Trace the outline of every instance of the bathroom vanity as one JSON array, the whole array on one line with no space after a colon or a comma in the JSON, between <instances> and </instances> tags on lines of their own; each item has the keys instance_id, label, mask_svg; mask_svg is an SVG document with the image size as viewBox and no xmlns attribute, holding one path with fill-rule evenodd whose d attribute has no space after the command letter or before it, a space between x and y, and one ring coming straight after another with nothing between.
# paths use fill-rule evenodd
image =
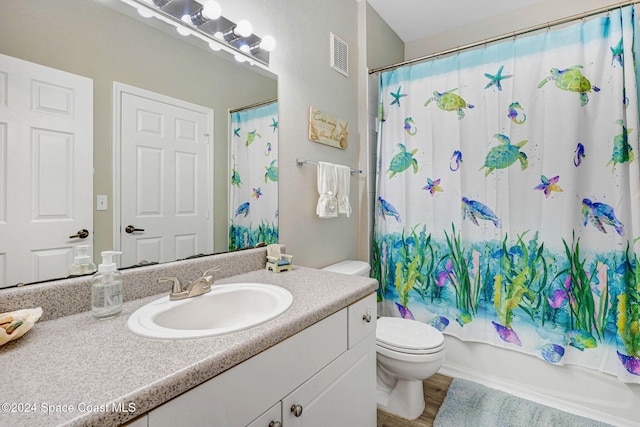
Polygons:
<instances>
[{"instance_id":1,"label":"bathroom vanity","mask_svg":"<svg viewBox=\"0 0 640 427\"><path fill-rule=\"evenodd\" d=\"M267 427L279 422L284 426L319 425L374 426L376 421L375 406L375 346L375 316L366 323L367 309L375 306L375 295L371 295L347 307L280 343L149 412L148 427L172 427L178 425L205 425Z\"/></svg>"},{"instance_id":2,"label":"bathroom vanity","mask_svg":"<svg viewBox=\"0 0 640 427\"><path fill-rule=\"evenodd\" d=\"M127 329L127 318L138 308L163 296L156 294L125 302L122 314L114 319L97 321L86 311L40 322L25 336L0 348L0 365L6 367L2 380L6 400L14 406L0 413L0 425L22 426L43 425L90 425L173 426L178 425L249 426L345 425L374 426L376 421L375 344L375 280L300 267L278 274L264 270L264 249L236 254L254 267L257 263L261 268L233 275L233 254L203 258L188 262L189 270L197 274L217 264L224 268L216 283L265 283L285 287L293 296L292 306L278 317L252 328L216 337L182 340L152 340L135 335ZM172 263L148 268L149 286L161 275L169 275ZM125 271L125 293L134 286ZM31 295L24 300L38 300Z\"/></svg>"}]
</instances>

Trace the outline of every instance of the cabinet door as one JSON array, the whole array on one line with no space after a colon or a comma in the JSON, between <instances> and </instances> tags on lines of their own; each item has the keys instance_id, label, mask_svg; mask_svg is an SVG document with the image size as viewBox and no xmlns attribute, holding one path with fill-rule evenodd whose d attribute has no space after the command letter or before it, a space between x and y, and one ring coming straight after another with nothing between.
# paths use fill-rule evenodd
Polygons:
<instances>
[{"instance_id":1,"label":"cabinet door","mask_svg":"<svg viewBox=\"0 0 640 427\"><path fill-rule=\"evenodd\" d=\"M328 426L339 427L372 427L376 425L376 365L375 332L361 340L358 344L315 375L289 395L283 401L283 424L287 427L324 427Z\"/></svg>"},{"instance_id":2,"label":"cabinet door","mask_svg":"<svg viewBox=\"0 0 640 427\"><path fill-rule=\"evenodd\" d=\"M149 412L149 427L199 426L234 427L246 425L270 408L298 386L328 365L347 350L347 309L345 308L278 344L165 403Z\"/></svg>"},{"instance_id":3,"label":"cabinet door","mask_svg":"<svg viewBox=\"0 0 640 427\"><path fill-rule=\"evenodd\" d=\"M376 294L374 293L354 303L348 307L348 348L352 348L364 338L370 334L376 331L377 315Z\"/></svg>"},{"instance_id":4,"label":"cabinet door","mask_svg":"<svg viewBox=\"0 0 640 427\"><path fill-rule=\"evenodd\" d=\"M281 402L279 402L255 420L246 427L282 427L282 407Z\"/></svg>"}]
</instances>

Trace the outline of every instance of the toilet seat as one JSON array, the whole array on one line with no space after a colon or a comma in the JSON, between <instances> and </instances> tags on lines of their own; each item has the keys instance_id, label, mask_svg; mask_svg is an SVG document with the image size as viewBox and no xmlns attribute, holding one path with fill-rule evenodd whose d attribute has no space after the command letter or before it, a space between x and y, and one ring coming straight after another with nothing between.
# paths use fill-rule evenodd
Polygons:
<instances>
[{"instance_id":1,"label":"toilet seat","mask_svg":"<svg viewBox=\"0 0 640 427\"><path fill-rule=\"evenodd\" d=\"M377 348L383 348L394 352L407 354L424 355L437 353L441 351L445 348L444 343L439 346L433 348L427 349L410 349L389 345L380 341L376 341Z\"/></svg>"},{"instance_id":2,"label":"toilet seat","mask_svg":"<svg viewBox=\"0 0 640 427\"><path fill-rule=\"evenodd\" d=\"M381 347L396 352L408 354L432 354L442 351L444 347L444 337L442 333L432 326L414 320L390 317L382 317L378 319L376 331L376 344Z\"/></svg>"}]
</instances>

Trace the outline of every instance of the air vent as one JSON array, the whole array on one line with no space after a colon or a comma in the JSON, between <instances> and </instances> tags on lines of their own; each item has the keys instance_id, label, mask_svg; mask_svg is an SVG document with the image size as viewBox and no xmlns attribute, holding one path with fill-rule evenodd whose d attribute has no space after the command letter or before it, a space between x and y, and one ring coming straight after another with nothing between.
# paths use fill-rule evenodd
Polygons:
<instances>
[{"instance_id":1,"label":"air vent","mask_svg":"<svg viewBox=\"0 0 640 427\"><path fill-rule=\"evenodd\" d=\"M347 77L348 77L349 71L348 61L349 59L348 48L348 44L332 33L330 33L330 39L331 61L330 65L333 69Z\"/></svg>"}]
</instances>

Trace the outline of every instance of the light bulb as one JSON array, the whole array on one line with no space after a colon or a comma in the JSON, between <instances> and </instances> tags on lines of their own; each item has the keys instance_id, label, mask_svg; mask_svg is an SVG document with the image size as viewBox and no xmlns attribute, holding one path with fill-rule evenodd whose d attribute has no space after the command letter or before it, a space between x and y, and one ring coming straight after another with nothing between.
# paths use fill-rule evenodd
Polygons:
<instances>
[{"instance_id":1,"label":"light bulb","mask_svg":"<svg viewBox=\"0 0 640 427\"><path fill-rule=\"evenodd\" d=\"M191 31L187 28L182 26L178 25L176 25L176 29L179 34L183 36L187 36L191 34ZM181 21L182 21L186 24L191 24L191 19L189 15L184 15L181 17Z\"/></svg>"},{"instance_id":2,"label":"light bulb","mask_svg":"<svg viewBox=\"0 0 640 427\"><path fill-rule=\"evenodd\" d=\"M263 37L261 42L260 43L259 47L263 50L268 52L272 51L275 47L276 43L275 39L271 36L267 35L268 36Z\"/></svg>"},{"instance_id":3,"label":"light bulb","mask_svg":"<svg viewBox=\"0 0 640 427\"><path fill-rule=\"evenodd\" d=\"M149 18L153 16L153 12L143 7L141 7L137 9L138 14L145 18Z\"/></svg>"},{"instance_id":4,"label":"light bulb","mask_svg":"<svg viewBox=\"0 0 640 427\"><path fill-rule=\"evenodd\" d=\"M213 37L219 40L225 41L224 40L224 36L222 32L221 31L217 31L219 32L214 33Z\"/></svg>"},{"instance_id":5,"label":"light bulb","mask_svg":"<svg viewBox=\"0 0 640 427\"><path fill-rule=\"evenodd\" d=\"M202 13L201 11L203 17L207 19L213 20L218 19L221 15L221 6L215 0L210 0L203 4Z\"/></svg>"},{"instance_id":6,"label":"light bulb","mask_svg":"<svg viewBox=\"0 0 640 427\"><path fill-rule=\"evenodd\" d=\"M221 49L221 48L220 44L214 41L213 41L209 43L209 47L214 51L220 51Z\"/></svg>"},{"instance_id":7,"label":"light bulb","mask_svg":"<svg viewBox=\"0 0 640 427\"><path fill-rule=\"evenodd\" d=\"M241 47L240 45L240 50L246 53L251 53L250 47L248 45L244 44Z\"/></svg>"},{"instance_id":8,"label":"light bulb","mask_svg":"<svg viewBox=\"0 0 640 427\"><path fill-rule=\"evenodd\" d=\"M237 24L233 31L237 36L242 37L247 37L251 35L253 31L252 25L249 21L245 20L240 20Z\"/></svg>"},{"instance_id":9,"label":"light bulb","mask_svg":"<svg viewBox=\"0 0 640 427\"><path fill-rule=\"evenodd\" d=\"M244 55L237 53L235 55L234 53L234 58L237 62L242 63L246 61L247 59Z\"/></svg>"}]
</instances>

